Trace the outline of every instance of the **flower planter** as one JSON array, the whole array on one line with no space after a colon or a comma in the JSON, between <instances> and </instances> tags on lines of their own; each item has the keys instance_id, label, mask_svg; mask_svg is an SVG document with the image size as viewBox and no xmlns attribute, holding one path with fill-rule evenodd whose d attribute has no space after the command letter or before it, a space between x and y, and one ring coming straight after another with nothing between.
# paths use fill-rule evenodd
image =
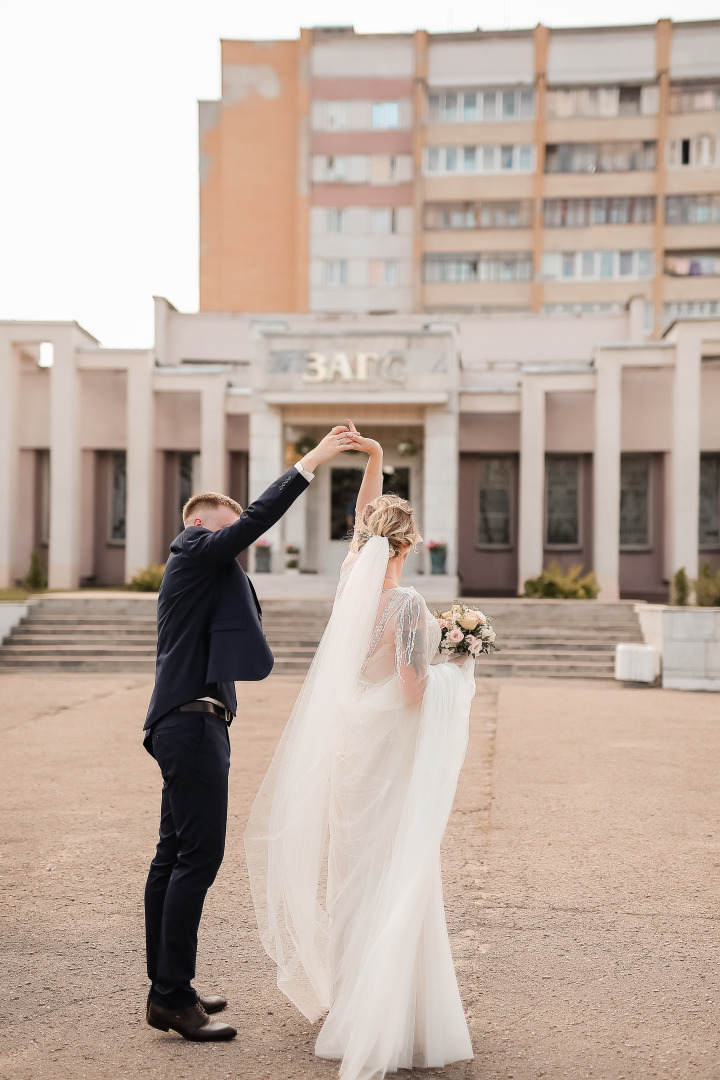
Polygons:
<instances>
[{"instance_id":1,"label":"flower planter","mask_svg":"<svg viewBox=\"0 0 720 1080\"><path fill-rule=\"evenodd\" d=\"M446 574L446 548L435 547L430 549L431 571L432 574Z\"/></svg>"},{"instance_id":2,"label":"flower planter","mask_svg":"<svg viewBox=\"0 0 720 1080\"><path fill-rule=\"evenodd\" d=\"M255 572L260 573L271 573L271 548L269 547L255 547Z\"/></svg>"}]
</instances>

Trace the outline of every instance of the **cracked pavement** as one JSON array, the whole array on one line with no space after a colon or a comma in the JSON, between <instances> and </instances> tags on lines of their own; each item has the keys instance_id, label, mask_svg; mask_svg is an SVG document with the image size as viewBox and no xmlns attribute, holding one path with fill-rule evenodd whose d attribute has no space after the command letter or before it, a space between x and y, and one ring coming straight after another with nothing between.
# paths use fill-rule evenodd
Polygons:
<instances>
[{"instance_id":1,"label":"cracked pavement","mask_svg":"<svg viewBox=\"0 0 720 1080\"><path fill-rule=\"evenodd\" d=\"M449 1080L535 1080L542 1077L603 1080L691 1077L707 1080L719 1078L718 991L720 836L717 778L720 761L720 701L712 695L624 689L611 682L479 680L471 718L471 740L443 850L443 874L450 937L476 1055L470 1063L400 1076L444 1076ZM159 770L141 747L140 729L151 686L145 676L0 675L2 755L0 762L2 945L5 991L0 1002L0 1076L20 1080L136 1079L334 1078L337 1066L313 1057L315 1032L275 988L274 972L257 939L241 847L244 819L299 687L298 679L280 678L238 687L242 712L232 729L231 802L226 860L207 902L201 933L197 986L230 997L228 1017L240 1030L232 1044L200 1045L152 1030L144 1022L142 890L156 835L160 792Z\"/></svg>"}]
</instances>

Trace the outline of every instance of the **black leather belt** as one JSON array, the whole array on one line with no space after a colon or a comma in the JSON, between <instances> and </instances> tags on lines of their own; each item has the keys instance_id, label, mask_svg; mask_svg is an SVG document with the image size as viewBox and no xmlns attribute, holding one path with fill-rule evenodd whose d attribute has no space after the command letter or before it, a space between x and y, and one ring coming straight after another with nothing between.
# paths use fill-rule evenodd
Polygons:
<instances>
[{"instance_id":1,"label":"black leather belt","mask_svg":"<svg viewBox=\"0 0 720 1080\"><path fill-rule=\"evenodd\" d=\"M231 714L228 710L221 706L209 701L196 700L180 706L176 711L183 712L192 712L211 713L229 723L231 718Z\"/></svg>"}]
</instances>

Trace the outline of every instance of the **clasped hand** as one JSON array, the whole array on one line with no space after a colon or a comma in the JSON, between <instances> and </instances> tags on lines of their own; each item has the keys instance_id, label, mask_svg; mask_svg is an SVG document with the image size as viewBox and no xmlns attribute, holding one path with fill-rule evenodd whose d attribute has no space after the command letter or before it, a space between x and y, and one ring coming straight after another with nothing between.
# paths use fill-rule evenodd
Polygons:
<instances>
[{"instance_id":1,"label":"clasped hand","mask_svg":"<svg viewBox=\"0 0 720 1080\"><path fill-rule=\"evenodd\" d=\"M303 468L311 472L319 465L329 460L341 452L347 450L357 450L367 453L372 456L382 452L381 445L374 440L365 438L358 432L354 423L349 419L346 425L339 425L333 428L321 441L318 445L301 459L300 463Z\"/></svg>"}]
</instances>

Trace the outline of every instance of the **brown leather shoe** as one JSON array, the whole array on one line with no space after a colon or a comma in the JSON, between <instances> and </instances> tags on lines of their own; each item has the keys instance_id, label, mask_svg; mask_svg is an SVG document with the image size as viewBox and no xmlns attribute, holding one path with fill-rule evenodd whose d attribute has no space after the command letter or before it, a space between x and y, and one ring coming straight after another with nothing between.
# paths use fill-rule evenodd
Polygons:
<instances>
[{"instance_id":1,"label":"brown leather shoe","mask_svg":"<svg viewBox=\"0 0 720 1080\"><path fill-rule=\"evenodd\" d=\"M227 1006L227 1000L219 995L212 995L204 996L198 993L197 999L208 1015L223 1011ZM151 998L148 992L146 1003L146 1018L149 1009Z\"/></svg>"},{"instance_id":2,"label":"brown leather shoe","mask_svg":"<svg viewBox=\"0 0 720 1080\"><path fill-rule=\"evenodd\" d=\"M160 1031L174 1030L184 1038L191 1041L211 1041L230 1040L237 1035L237 1030L225 1023L211 1019L199 1002L192 1006L180 1009L165 1008L151 1000L147 1013L147 1023Z\"/></svg>"},{"instance_id":3,"label":"brown leather shoe","mask_svg":"<svg viewBox=\"0 0 720 1080\"><path fill-rule=\"evenodd\" d=\"M227 1006L227 1000L218 995L211 995L205 996L198 993L198 1001L207 1014L214 1014L223 1011Z\"/></svg>"}]
</instances>

